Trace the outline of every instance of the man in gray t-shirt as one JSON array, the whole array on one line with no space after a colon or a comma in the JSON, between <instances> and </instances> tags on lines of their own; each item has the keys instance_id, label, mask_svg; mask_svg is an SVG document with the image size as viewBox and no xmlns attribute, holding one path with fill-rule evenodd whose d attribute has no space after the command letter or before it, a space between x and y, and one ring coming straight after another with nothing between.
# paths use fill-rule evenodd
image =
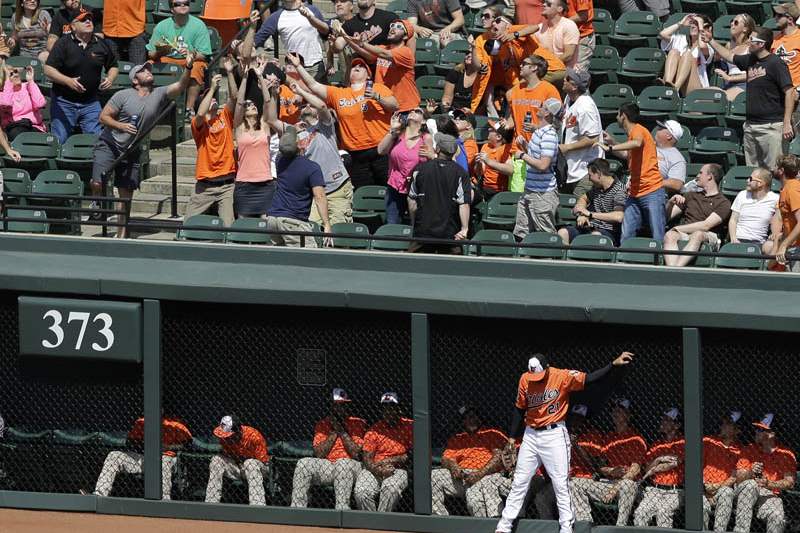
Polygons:
<instances>
[{"instance_id":1,"label":"man in gray t-shirt","mask_svg":"<svg viewBox=\"0 0 800 533\"><path fill-rule=\"evenodd\" d=\"M656 142L659 170L664 182L664 187L669 195L679 193L686 180L687 167L685 159L676 146L683 134L683 127L676 120L669 120L662 122L657 122L658 129L654 137Z\"/></svg>"},{"instance_id":2,"label":"man in gray t-shirt","mask_svg":"<svg viewBox=\"0 0 800 533\"><path fill-rule=\"evenodd\" d=\"M190 53L187 58L187 64L180 80L167 86L154 88L150 62L134 66L128 74L133 87L115 93L104 107L100 115L100 122L104 127L94 148L94 161L90 186L94 195L99 196L102 192L114 161L133 143L140 131L146 131L156 120L159 113L166 104L167 100L177 98L189 85L193 57ZM114 184L118 189L120 198L131 198L134 190L138 189L140 177L140 149L136 148L129 153L122 162L113 169L115 174ZM126 227L120 227L117 232L117 237L124 238L126 234ZM92 214L93 219L102 218L96 214ZM121 210L123 206L118 204L116 209Z\"/></svg>"}]
</instances>

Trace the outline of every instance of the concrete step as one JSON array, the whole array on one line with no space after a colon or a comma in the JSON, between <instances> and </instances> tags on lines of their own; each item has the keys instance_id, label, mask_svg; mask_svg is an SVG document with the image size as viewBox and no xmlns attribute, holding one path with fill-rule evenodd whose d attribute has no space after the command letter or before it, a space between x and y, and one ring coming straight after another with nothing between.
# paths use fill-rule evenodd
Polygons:
<instances>
[{"instance_id":1,"label":"concrete step","mask_svg":"<svg viewBox=\"0 0 800 533\"><path fill-rule=\"evenodd\" d=\"M196 157L177 157L177 173L178 177L188 177L195 178L195 169ZM171 161L172 160L168 159L161 162L158 167L158 171L154 175L171 175L172 170Z\"/></svg>"},{"instance_id":2,"label":"concrete step","mask_svg":"<svg viewBox=\"0 0 800 533\"><path fill-rule=\"evenodd\" d=\"M141 193L166 195L168 196L172 194L172 180L170 175L157 175L141 183L140 187ZM177 184L177 194L180 196L190 196L194 190L196 181L194 177L178 177Z\"/></svg>"},{"instance_id":3,"label":"concrete step","mask_svg":"<svg viewBox=\"0 0 800 533\"><path fill-rule=\"evenodd\" d=\"M137 190L134 194L131 209L131 213L138 213L146 215L159 214L170 214L171 208L171 197L167 194L159 194L147 193ZM189 196L178 196L178 214L182 216L185 213L189 198Z\"/></svg>"},{"instance_id":4,"label":"concrete step","mask_svg":"<svg viewBox=\"0 0 800 533\"><path fill-rule=\"evenodd\" d=\"M177 157L182 158L196 158L197 154L197 148L194 140L190 139L177 145Z\"/></svg>"}]
</instances>

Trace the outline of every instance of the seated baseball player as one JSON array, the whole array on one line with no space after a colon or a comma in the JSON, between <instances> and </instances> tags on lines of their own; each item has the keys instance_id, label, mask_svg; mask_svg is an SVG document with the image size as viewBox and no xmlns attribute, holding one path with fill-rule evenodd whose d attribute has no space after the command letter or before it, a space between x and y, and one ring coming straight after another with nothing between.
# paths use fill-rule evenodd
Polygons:
<instances>
[{"instance_id":1,"label":"seated baseball player","mask_svg":"<svg viewBox=\"0 0 800 533\"><path fill-rule=\"evenodd\" d=\"M442 456L442 468L434 469L431 474L432 504L432 513L438 515L449 515L448 511L444 503L445 496L455 496L466 499L467 509L473 517L489 517L487 508L497 509L502 503L497 490L492 491L488 476L501 470L500 454L507 441L507 437L500 430L483 427L481 417L473 406L463 406L458 410L462 418L464 432L452 436L449 440Z\"/></svg>"},{"instance_id":2,"label":"seated baseball player","mask_svg":"<svg viewBox=\"0 0 800 533\"><path fill-rule=\"evenodd\" d=\"M106 457L93 494L100 496L108 496L111 492L118 473L139 474L143 472L144 457L143 452L144 428L144 418L138 418L127 435L128 445L132 451L111 451ZM192 435L184 424L175 419L163 417L161 424L162 454L162 500L171 500L172 478L177 462L176 452L180 450L184 445L192 440ZM87 493L82 490L82 494Z\"/></svg>"},{"instance_id":3,"label":"seated baseball player","mask_svg":"<svg viewBox=\"0 0 800 533\"><path fill-rule=\"evenodd\" d=\"M657 526L663 528L672 528L674 515L683 501L684 458L685 441L681 431L681 414L677 407L673 407L664 413L661 419L659 431L663 434L663 439L652 444L646 455L647 466L642 480L651 479L651 485L645 488L643 498L634 513L634 525L638 527L648 526L654 517Z\"/></svg>"},{"instance_id":4,"label":"seated baseball player","mask_svg":"<svg viewBox=\"0 0 800 533\"><path fill-rule=\"evenodd\" d=\"M358 475L354 491L357 508L361 510L388 512L393 511L402 493L408 487L408 474L404 467L408 464L409 454L413 447L413 420L401 416L401 409L398 396L395 392L386 392L381 396L382 419L373 425L365 435L362 456L363 468Z\"/></svg>"},{"instance_id":5,"label":"seated baseball player","mask_svg":"<svg viewBox=\"0 0 800 533\"><path fill-rule=\"evenodd\" d=\"M238 419L231 415L227 415L222 417L219 425L214 429L213 434L220 439L222 448L221 453L213 456L209 466L209 479L206 491L205 501L209 503L216 503L220 501L223 485L223 476L232 479L241 479L248 484L249 505L265 505L264 477L269 471L269 458L266 440L262 434L257 429L240 423Z\"/></svg>"},{"instance_id":6,"label":"seated baseball player","mask_svg":"<svg viewBox=\"0 0 800 533\"><path fill-rule=\"evenodd\" d=\"M366 430L366 420L349 415L351 401L346 391L340 388L333 388L330 415L316 423L313 443L314 457L299 459L294 474L291 507L307 507L311 485L333 486L335 494L335 509L340 510L350 510L350 500L356 477L361 469L361 448Z\"/></svg>"},{"instance_id":7,"label":"seated baseball player","mask_svg":"<svg viewBox=\"0 0 800 533\"><path fill-rule=\"evenodd\" d=\"M614 399L611 416L615 429L602 437L601 463L595 473L599 475L599 480L587 477L574 477L569 483L577 520L592 521L590 500L606 503L617 502L618 506L617 526L626 526L631 515L638 486L635 481L640 474L647 448L644 438L630 425L631 413L631 401L624 398Z\"/></svg>"},{"instance_id":8,"label":"seated baseball player","mask_svg":"<svg viewBox=\"0 0 800 533\"><path fill-rule=\"evenodd\" d=\"M741 419L741 412L733 411L722 417L719 434L715 436L706 436L703 440L703 471L704 495L703 499L704 521L704 529L708 530L709 520L711 509L715 509L714 531L726 531L732 513L736 466L740 453L741 446L738 439L740 430L737 424Z\"/></svg>"},{"instance_id":9,"label":"seated baseball player","mask_svg":"<svg viewBox=\"0 0 800 533\"><path fill-rule=\"evenodd\" d=\"M734 531L750 531L753 511L759 519L766 521L766 530L770 533L780 533L784 531L785 525L784 507L780 495L782 491L790 489L794 486L797 467L796 457L793 451L777 443L774 414L768 413L759 421L752 423L755 428L755 437L754 442L743 448L737 465L735 494L737 498L735 526Z\"/></svg>"},{"instance_id":10,"label":"seated baseball player","mask_svg":"<svg viewBox=\"0 0 800 533\"><path fill-rule=\"evenodd\" d=\"M598 470L602 462L603 444L603 436L588 422L588 407L583 404L576 404L571 407L567 420L567 426L571 443L570 464L570 473L569 486L575 512L576 520L584 520L591 521L591 509L581 509L581 513L573 495L576 491L576 487L585 487L590 483L594 483L593 478L599 474ZM584 517L588 513L588 518Z\"/></svg>"}]
</instances>

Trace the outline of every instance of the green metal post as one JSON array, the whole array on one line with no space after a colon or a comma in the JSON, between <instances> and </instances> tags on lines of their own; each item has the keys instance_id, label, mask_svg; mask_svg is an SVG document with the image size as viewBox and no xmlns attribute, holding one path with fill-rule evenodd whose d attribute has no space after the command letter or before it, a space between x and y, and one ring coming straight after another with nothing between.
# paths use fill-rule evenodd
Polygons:
<instances>
[{"instance_id":1,"label":"green metal post","mask_svg":"<svg viewBox=\"0 0 800 533\"><path fill-rule=\"evenodd\" d=\"M144 300L143 309L143 362L144 384L144 417L145 421L144 436L144 486L146 499L157 500L162 499L161 482L161 378L160 371L161 349L161 325L160 302L156 300Z\"/></svg>"},{"instance_id":2,"label":"green metal post","mask_svg":"<svg viewBox=\"0 0 800 533\"><path fill-rule=\"evenodd\" d=\"M431 490L431 437L430 404L431 388L430 365L429 323L427 314L413 313L411 317L413 409L414 439L413 468L414 478L414 513L422 515L430 515L432 511Z\"/></svg>"},{"instance_id":3,"label":"green metal post","mask_svg":"<svg viewBox=\"0 0 800 533\"><path fill-rule=\"evenodd\" d=\"M700 331L696 328L683 328L683 369L685 425L685 479L684 483L685 493L685 524L687 530L703 531L703 493L702 470L703 406L702 375L702 357Z\"/></svg>"}]
</instances>

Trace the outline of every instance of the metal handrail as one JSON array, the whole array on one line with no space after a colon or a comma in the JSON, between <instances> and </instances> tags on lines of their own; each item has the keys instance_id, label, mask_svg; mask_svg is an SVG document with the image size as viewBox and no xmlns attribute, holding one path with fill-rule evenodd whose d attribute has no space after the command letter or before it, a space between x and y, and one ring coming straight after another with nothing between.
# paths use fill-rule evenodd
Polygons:
<instances>
[{"instance_id":1,"label":"metal handrail","mask_svg":"<svg viewBox=\"0 0 800 533\"><path fill-rule=\"evenodd\" d=\"M68 195L48 193L18 193L6 191L0 196L0 200L7 198L20 198L74 200L80 201L87 200L94 200L103 203L121 203L125 205L121 210L103 208L99 209L54 205L12 205L5 201L0 204L0 221L2 225L3 231L8 231L8 222L31 222L68 225L75 224L97 226L103 226L103 236L107 236L107 227L110 226L127 228L130 215L130 209L131 199L105 196L101 197L82 195ZM97 221L90 220L80 221L61 218L35 218L20 216L8 217L8 209L24 211L57 211L72 214L94 213L99 212L104 215L104 219ZM125 217L125 222L112 222L108 221L107 215L116 215Z\"/></svg>"}]
</instances>

